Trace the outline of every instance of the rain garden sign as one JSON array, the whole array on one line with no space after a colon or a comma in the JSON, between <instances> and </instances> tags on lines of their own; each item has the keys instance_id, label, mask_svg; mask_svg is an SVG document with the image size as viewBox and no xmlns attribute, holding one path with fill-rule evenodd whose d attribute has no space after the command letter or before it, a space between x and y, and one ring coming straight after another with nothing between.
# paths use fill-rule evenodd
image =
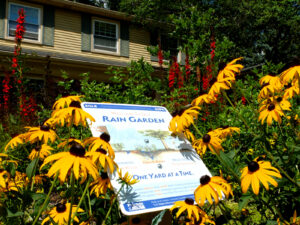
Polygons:
<instances>
[{"instance_id":1,"label":"rain garden sign","mask_svg":"<svg viewBox=\"0 0 300 225\"><path fill-rule=\"evenodd\" d=\"M188 198L194 199L194 191L199 185L200 177L204 175L211 175L207 168L190 144L184 137L173 137L168 129L169 123L172 117L165 107L158 106L101 103L83 102L81 107L95 118L96 122L90 124L90 128L94 137L98 137L104 132L110 133L110 142L115 152L115 161L122 170L122 173L129 172L134 178L140 181L131 187L124 188L119 197L119 201L122 213L128 216L157 211L169 208L177 201L182 201ZM111 176L111 182L115 190L119 190L120 186L117 180L118 176L115 171Z\"/></svg>"}]
</instances>

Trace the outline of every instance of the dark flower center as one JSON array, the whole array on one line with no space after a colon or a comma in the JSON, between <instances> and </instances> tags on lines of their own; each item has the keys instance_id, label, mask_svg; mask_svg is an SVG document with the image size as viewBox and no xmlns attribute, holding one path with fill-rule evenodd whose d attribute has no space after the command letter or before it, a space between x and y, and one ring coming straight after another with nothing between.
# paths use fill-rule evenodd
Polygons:
<instances>
[{"instance_id":1,"label":"dark flower center","mask_svg":"<svg viewBox=\"0 0 300 225\"><path fill-rule=\"evenodd\" d=\"M194 200L190 198L186 198L185 201L185 203L189 205L193 205L194 204Z\"/></svg>"},{"instance_id":2,"label":"dark flower center","mask_svg":"<svg viewBox=\"0 0 300 225\"><path fill-rule=\"evenodd\" d=\"M134 224L139 224L141 221L142 220L138 217L134 217L136 218L133 218L131 222Z\"/></svg>"},{"instance_id":3,"label":"dark flower center","mask_svg":"<svg viewBox=\"0 0 300 225\"><path fill-rule=\"evenodd\" d=\"M101 172L101 175L100 175L102 179L108 179L108 174L105 172Z\"/></svg>"},{"instance_id":4,"label":"dark flower center","mask_svg":"<svg viewBox=\"0 0 300 225\"><path fill-rule=\"evenodd\" d=\"M208 175L205 175L200 178L200 183L201 185L205 185L209 183L211 179Z\"/></svg>"},{"instance_id":5,"label":"dark flower center","mask_svg":"<svg viewBox=\"0 0 300 225\"><path fill-rule=\"evenodd\" d=\"M211 139L211 136L209 134L205 134L202 139L203 139L204 144L205 143L209 143Z\"/></svg>"},{"instance_id":6,"label":"dark flower center","mask_svg":"<svg viewBox=\"0 0 300 225\"><path fill-rule=\"evenodd\" d=\"M257 162L253 161L252 160L249 164L248 162L248 169L250 172L254 172L258 170L259 168L259 164Z\"/></svg>"},{"instance_id":7,"label":"dark flower center","mask_svg":"<svg viewBox=\"0 0 300 225\"><path fill-rule=\"evenodd\" d=\"M263 88L269 85L268 81L267 83L263 83L262 87L260 88Z\"/></svg>"},{"instance_id":8,"label":"dark flower center","mask_svg":"<svg viewBox=\"0 0 300 225\"><path fill-rule=\"evenodd\" d=\"M49 131L50 129L51 128L47 125L43 124L44 125L40 126L40 130L45 131Z\"/></svg>"},{"instance_id":9,"label":"dark flower center","mask_svg":"<svg viewBox=\"0 0 300 225\"><path fill-rule=\"evenodd\" d=\"M2 173L4 170L5 169L0 169L0 173Z\"/></svg>"},{"instance_id":10,"label":"dark flower center","mask_svg":"<svg viewBox=\"0 0 300 225\"><path fill-rule=\"evenodd\" d=\"M282 97L278 97L276 100L277 102L281 102L282 101Z\"/></svg>"},{"instance_id":11,"label":"dark flower center","mask_svg":"<svg viewBox=\"0 0 300 225\"><path fill-rule=\"evenodd\" d=\"M62 95L62 97L67 97L71 95L67 92L64 92Z\"/></svg>"},{"instance_id":12,"label":"dark flower center","mask_svg":"<svg viewBox=\"0 0 300 225\"><path fill-rule=\"evenodd\" d=\"M66 210L66 206L67 205L63 204L60 203L56 205L56 211L59 213L65 212Z\"/></svg>"},{"instance_id":13,"label":"dark flower center","mask_svg":"<svg viewBox=\"0 0 300 225\"><path fill-rule=\"evenodd\" d=\"M105 155L107 154L107 151L104 149L100 147L100 148L97 149L96 152L99 152Z\"/></svg>"},{"instance_id":14,"label":"dark flower center","mask_svg":"<svg viewBox=\"0 0 300 225\"><path fill-rule=\"evenodd\" d=\"M80 102L78 101L72 101L69 106L70 107L81 108Z\"/></svg>"},{"instance_id":15,"label":"dark flower center","mask_svg":"<svg viewBox=\"0 0 300 225\"><path fill-rule=\"evenodd\" d=\"M288 84L283 86L286 88L288 88L292 87L292 84L290 83Z\"/></svg>"},{"instance_id":16,"label":"dark flower center","mask_svg":"<svg viewBox=\"0 0 300 225\"><path fill-rule=\"evenodd\" d=\"M223 129L225 129L229 127L229 125L225 125L220 127Z\"/></svg>"},{"instance_id":17,"label":"dark flower center","mask_svg":"<svg viewBox=\"0 0 300 225\"><path fill-rule=\"evenodd\" d=\"M275 105L274 104L270 104L268 107L268 111L271 111L275 109Z\"/></svg>"},{"instance_id":18,"label":"dark flower center","mask_svg":"<svg viewBox=\"0 0 300 225\"><path fill-rule=\"evenodd\" d=\"M109 143L110 139L110 135L107 133L105 132L100 135L100 139L104 140L105 142Z\"/></svg>"},{"instance_id":19,"label":"dark flower center","mask_svg":"<svg viewBox=\"0 0 300 225\"><path fill-rule=\"evenodd\" d=\"M221 62L218 67L218 71L219 71L223 70L226 66L227 64L225 62Z\"/></svg>"},{"instance_id":20,"label":"dark flower center","mask_svg":"<svg viewBox=\"0 0 300 225\"><path fill-rule=\"evenodd\" d=\"M41 150L41 146L36 146L35 149L36 151L40 151Z\"/></svg>"},{"instance_id":21,"label":"dark flower center","mask_svg":"<svg viewBox=\"0 0 300 225\"><path fill-rule=\"evenodd\" d=\"M72 145L69 152L71 152L69 153L75 156L82 157L84 157L85 153L85 148L81 145L79 143L76 143L72 144Z\"/></svg>"}]
</instances>

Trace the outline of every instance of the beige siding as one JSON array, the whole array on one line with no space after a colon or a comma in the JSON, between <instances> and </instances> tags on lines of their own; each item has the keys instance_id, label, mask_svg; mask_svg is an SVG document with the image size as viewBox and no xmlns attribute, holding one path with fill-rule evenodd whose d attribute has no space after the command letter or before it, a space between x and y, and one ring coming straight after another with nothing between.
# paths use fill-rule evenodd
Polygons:
<instances>
[{"instance_id":1,"label":"beige siding","mask_svg":"<svg viewBox=\"0 0 300 225\"><path fill-rule=\"evenodd\" d=\"M81 51L81 16L79 13L75 13L70 11L60 10L56 10L55 13L55 26L54 45L54 49L59 51L63 51L67 53L75 53L79 54Z\"/></svg>"},{"instance_id":2,"label":"beige siding","mask_svg":"<svg viewBox=\"0 0 300 225\"><path fill-rule=\"evenodd\" d=\"M130 33L129 38L130 42L129 47L130 45L130 59L135 60L137 60L141 58L143 56L146 61L150 62L150 55L146 48L150 45L150 34L148 31L144 30L131 26L130 29Z\"/></svg>"}]
</instances>

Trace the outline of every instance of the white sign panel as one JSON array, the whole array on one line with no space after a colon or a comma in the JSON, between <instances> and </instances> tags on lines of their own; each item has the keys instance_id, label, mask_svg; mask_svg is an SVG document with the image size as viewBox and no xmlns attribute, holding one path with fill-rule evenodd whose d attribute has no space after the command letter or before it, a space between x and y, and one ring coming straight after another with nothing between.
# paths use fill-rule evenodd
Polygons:
<instances>
[{"instance_id":1,"label":"white sign panel","mask_svg":"<svg viewBox=\"0 0 300 225\"><path fill-rule=\"evenodd\" d=\"M120 104L97 103L83 102L81 107L94 117L96 121L89 126L94 137L99 137L102 132L108 132L111 138L110 143L115 151L116 156L115 161L124 173L129 172L136 179L141 180L128 189L124 188L120 193L119 200L122 213L126 215L133 215L161 210L172 206L174 202L184 200L188 198L194 199L194 190L200 185L200 177L204 175L212 176L189 142L184 138L173 137L168 129L169 123L172 117L166 108L158 106L151 106ZM113 173L112 178L112 183L115 191L119 190L120 185L117 181L118 175Z\"/></svg>"}]
</instances>

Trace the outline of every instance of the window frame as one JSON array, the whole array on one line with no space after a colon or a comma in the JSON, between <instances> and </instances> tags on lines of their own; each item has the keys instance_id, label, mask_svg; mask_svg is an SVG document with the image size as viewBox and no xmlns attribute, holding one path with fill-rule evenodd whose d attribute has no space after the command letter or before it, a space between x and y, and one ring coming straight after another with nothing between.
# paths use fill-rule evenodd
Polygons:
<instances>
[{"instance_id":1,"label":"window frame","mask_svg":"<svg viewBox=\"0 0 300 225\"><path fill-rule=\"evenodd\" d=\"M6 14L5 33L5 38L7 39L14 40L15 38L16 37L9 36L9 29L10 13L11 5L24 6L24 7L33 8L38 10L38 39L36 40L29 39L24 37L22 40L22 42L33 43L38 44L42 44L42 37L43 25L42 16L43 10L42 6L37 5L33 4L24 4L20 2L14 1L8 1L7 13ZM26 22L26 18L25 16L25 20Z\"/></svg>"},{"instance_id":2,"label":"window frame","mask_svg":"<svg viewBox=\"0 0 300 225\"><path fill-rule=\"evenodd\" d=\"M109 20L101 18L92 18L92 22L91 24L92 28L91 39L91 51L93 52L105 54L112 55L116 55L120 56L120 22L116 21ZM104 23L116 25L116 52L111 51L107 50L96 49L95 46L95 41L94 37L95 33L95 22L99 21L97 22L102 22Z\"/></svg>"}]
</instances>

